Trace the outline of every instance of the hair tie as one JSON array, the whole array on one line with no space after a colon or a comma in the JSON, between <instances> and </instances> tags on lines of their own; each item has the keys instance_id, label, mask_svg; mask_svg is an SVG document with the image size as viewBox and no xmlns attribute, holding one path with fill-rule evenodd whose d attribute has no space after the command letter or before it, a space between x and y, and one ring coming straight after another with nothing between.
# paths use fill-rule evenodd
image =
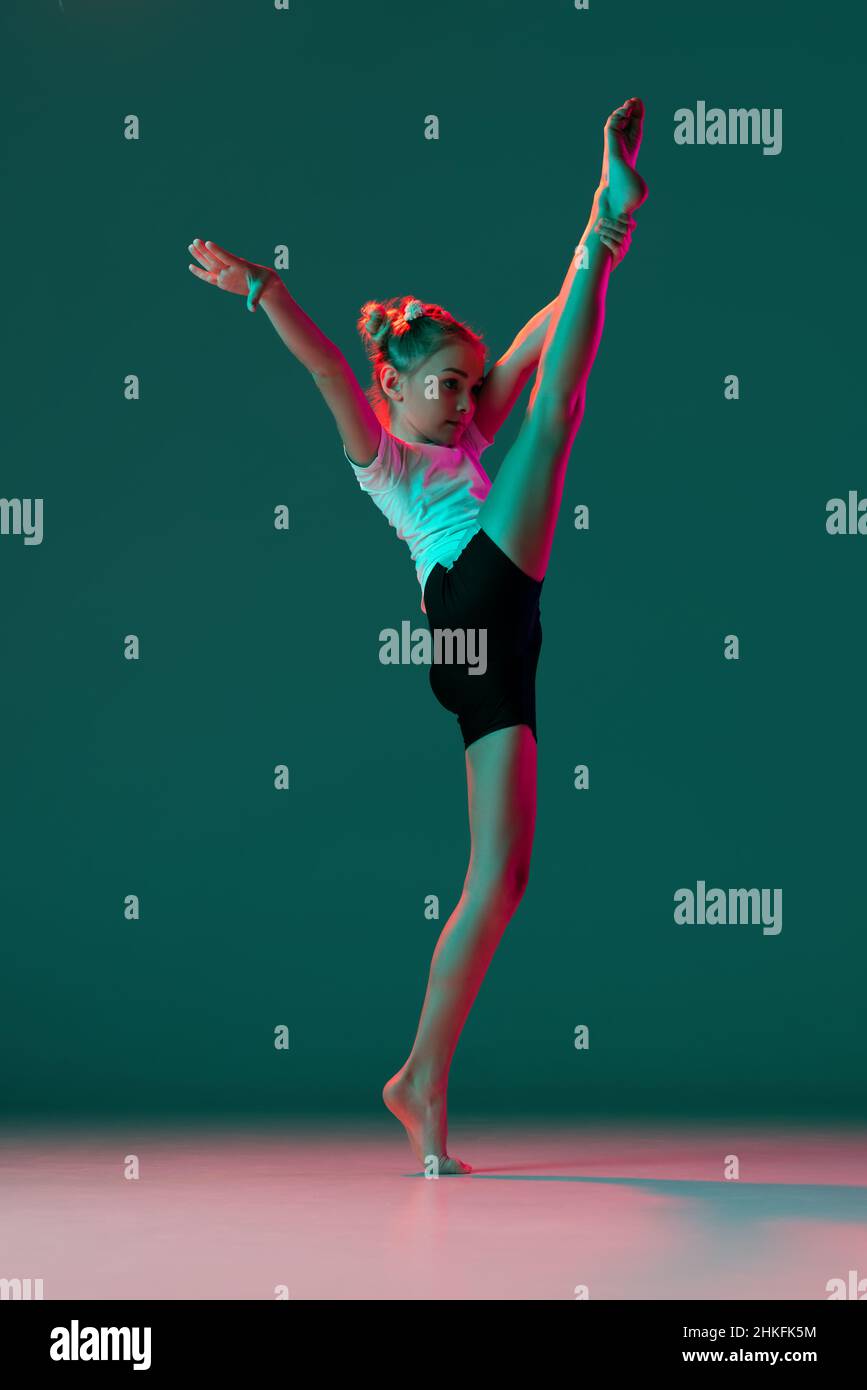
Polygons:
<instances>
[{"instance_id":1,"label":"hair tie","mask_svg":"<svg viewBox=\"0 0 867 1390\"><path fill-rule=\"evenodd\" d=\"M404 317L406 321L410 322L424 315L425 311L421 302L416 299L412 299L406 306L404 310Z\"/></svg>"}]
</instances>

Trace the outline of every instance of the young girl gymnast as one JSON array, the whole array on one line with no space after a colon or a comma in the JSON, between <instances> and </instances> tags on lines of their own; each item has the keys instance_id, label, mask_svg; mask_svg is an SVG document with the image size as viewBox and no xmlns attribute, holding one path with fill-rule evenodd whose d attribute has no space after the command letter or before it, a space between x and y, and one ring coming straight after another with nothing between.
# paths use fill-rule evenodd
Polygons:
<instances>
[{"instance_id":1,"label":"young girl gymnast","mask_svg":"<svg viewBox=\"0 0 867 1390\"><path fill-rule=\"evenodd\" d=\"M189 248L199 263L188 267L200 280L245 297L250 311L261 305L283 342L310 372L332 413L355 477L410 548L432 637L436 630L485 633L486 664L432 663L429 681L438 702L455 715L465 747L471 851L461 897L437 940L414 1044L405 1064L383 1087L384 1104L402 1122L417 1160L443 1175L470 1173L470 1166L447 1153L447 1089L450 1065L461 1031L497 946L527 884L535 825L537 764L535 678L542 638L540 598L562 497L568 459L584 410L587 383L601 336L609 274L629 249L634 211L647 197L647 186L635 169L645 113L641 99L632 98L612 113L604 127L602 172L588 221L556 299L533 317L487 374L484 342L442 307L409 297L365 305L358 323L373 370L373 385L365 394L343 355L290 296L277 272L197 239ZM535 380L521 428L492 483L479 462L534 372Z\"/></svg>"}]
</instances>

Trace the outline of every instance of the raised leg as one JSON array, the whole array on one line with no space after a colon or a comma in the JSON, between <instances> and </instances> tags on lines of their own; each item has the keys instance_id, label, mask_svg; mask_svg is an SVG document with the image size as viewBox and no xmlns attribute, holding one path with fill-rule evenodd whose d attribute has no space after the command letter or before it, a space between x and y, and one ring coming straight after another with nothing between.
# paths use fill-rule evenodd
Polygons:
<instances>
[{"instance_id":1,"label":"raised leg","mask_svg":"<svg viewBox=\"0 0 867 1390\"><path fill-rule=\"evenodd\" d=\"M418 1162L424 1163L431 1153L439 1158L439 1172L455 1174L472 1171L467 1165L447 1154L447 1089L450 1064L463 1026L505 929L523 895L528 878L536 814L537 745L528 726L520 724L485 735L466 749L471 852L462 895L441 934L432 957L427 989L412 1051L401 1069L382 1090L385 1103L403 1124Z\"/></svg>"},{"instance_id":2,"label":"raised leg","mask_svg":"<svg viewBox=\"0 0 867 1390\"><path fill-rule=\"evenodd\" d=\"M583 415L587 383L603 329L606 291L614 256L595 229L599 217L629 215L647 197L647 186L634 168L641 140L644 106L633 97L610 116L604 130L602 179L595 195L588 224L571 261L552 314L524 421L480 510L480 525L522 571L539 580L545 576L562 498L566 469L572 445Z\"/></svg>"}]
</instances>

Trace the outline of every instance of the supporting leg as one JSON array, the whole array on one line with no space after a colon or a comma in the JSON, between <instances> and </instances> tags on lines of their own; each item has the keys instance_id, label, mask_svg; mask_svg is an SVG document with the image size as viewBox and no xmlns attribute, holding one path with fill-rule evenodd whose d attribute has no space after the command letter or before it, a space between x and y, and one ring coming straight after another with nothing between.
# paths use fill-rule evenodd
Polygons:
<instances>
[{"instance_id":1,"label":"supporting leg","mask_svg":"<svg viewBox=\"0 0 867 1390\"><path fill-rule=\"evenodd\" d=\"M471 857L461 899L445 925L433 953L427 989L413 1047L405 1064L382 1091L385 1104L403 1123L417 1159L423 1163L431 1153L439 1157L439 1172L469 1172L468 1166L447 1155L447 1087L451 1061L467 1017L502 936L521 899L527 882L535 823L537 750L530 728L518 724L482 737L466 750L471 840Z\"/></svg>"}]
</instances>

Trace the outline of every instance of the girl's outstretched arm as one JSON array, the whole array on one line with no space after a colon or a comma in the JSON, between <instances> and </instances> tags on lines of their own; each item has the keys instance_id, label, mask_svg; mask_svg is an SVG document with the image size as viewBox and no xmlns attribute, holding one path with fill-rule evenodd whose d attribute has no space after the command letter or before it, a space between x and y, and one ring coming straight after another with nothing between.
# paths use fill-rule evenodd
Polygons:
<instances>
[{"instance_id":1,"label":"girl's outstretched arm","mask_svg":"<svg viewBox=\"0 0 867 1390\"><path fill-rule=\"evenodd\" d=\"M286 346L311 373L316 373L329 367L338 351L337 347L319 328L291 296L276 271L272 271L270 281L261 298L261 305L273 326Z\"/></svg>"},{"instance_id":2,"label":"girl's outstretched arm","mask_svg":"<svg viewBox=\"0 0 867 1390\"><path fill-rule=\"evenodd\" d=\"M289 294L279 276L274 271L272 280L262 296L262 307L285 344L311 373L316 384L331 412L350 458L362 465L371 463L380 449L381 425L345 357L338 347L323 334Z\"/></svg>"},{"instance_id":3,"label":"girl's outstretched arm","mask_svg":"<svg viewBox=\"0 0 867 1390\"><path fill-rule=\"evenodd\" d=\"M200 279L217 287L246 297L248 309L254 312L260 304L283 342L302 364L313 373L328 365L337 350L335 346L290 296L278 274L273 268L257 264L235 255L211 242L197 239L188 247L200 264L188 268Z\"/></svg>"},{"instance_id":4,"label":"girl's outstretched arm","mask_svg":"<svg viewBox=\"0 0 867 1390\"><path fill-rule=\"evenodd\" d=\"M284 344L311 374L332 413L350 457L361 465L371 463L378 452L381 436L381 426L369 402L342 353L293 299L275 270L240 258L211 242L197 240L188 247L200 264L188 268L201 280L247 298L247 308L254 312L260 304Z\"/></svg>"}]
</instances>

